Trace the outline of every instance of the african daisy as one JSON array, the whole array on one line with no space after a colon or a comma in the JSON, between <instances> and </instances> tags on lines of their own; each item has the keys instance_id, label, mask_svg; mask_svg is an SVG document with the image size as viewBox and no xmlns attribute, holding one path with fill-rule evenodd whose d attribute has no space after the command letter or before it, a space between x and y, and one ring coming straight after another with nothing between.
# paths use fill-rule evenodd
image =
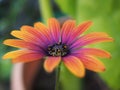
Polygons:
<instances>
[{"instance_id":1,"label":"african daisy","mask_svg":"<svg viewBox=\"0 0 120 90\"><path fill-rule=\"evenodd\" d=\"M90 27L92 23L91 21L87 21L77 26L75 26L75 21L73 20L67 20L63 25L61 29L59 22L54 18L50 18L48 21L48 27L47 27L43 24L39 22L35 23L33 27L25 25L20 28L20 30L15 30L11 32L12 35L19 39L8 39L4 41L4 44L10 46L20 48L19 50L13 51L6 53L3 57L3 59L6 59L11 58L14 63L19 62L29 62L37 60L40 60L45 57L44 68L47 72L51 72L58 66L60 62L63 62L64 64L68 69L70 71L75 75L79 77L83 77L85 74L85 68L96 72L101 72L105 70L105 67L103 63L99 61L96 57L97 56L105 58L110 58L110 54L106 51L100 49L94 48L87 48L83 46L103 42L109 42L113 41L113 39L103 32L94 32L84 35L82 35L84 31L85 31Z\"/></svg>"}]
</instances>

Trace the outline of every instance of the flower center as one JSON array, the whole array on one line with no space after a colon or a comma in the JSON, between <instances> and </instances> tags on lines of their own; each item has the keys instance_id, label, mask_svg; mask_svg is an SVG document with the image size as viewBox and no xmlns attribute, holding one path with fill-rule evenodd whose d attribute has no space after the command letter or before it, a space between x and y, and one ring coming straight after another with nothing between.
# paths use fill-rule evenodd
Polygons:
<instances>
[{"instance_id":1,"label":"flower center","mask_svg":"<svg viewBox=\"0 0 120 90\"><path fill-rule=\"evenodd\" d=\"M67 45L60 43L56 43L58 44L55 44L51 46L50 45L47 49L49 50L47 50L49 55L52 56L64 56L68 54L69 52L68 46Z\"/></svg>"}]
</instances>

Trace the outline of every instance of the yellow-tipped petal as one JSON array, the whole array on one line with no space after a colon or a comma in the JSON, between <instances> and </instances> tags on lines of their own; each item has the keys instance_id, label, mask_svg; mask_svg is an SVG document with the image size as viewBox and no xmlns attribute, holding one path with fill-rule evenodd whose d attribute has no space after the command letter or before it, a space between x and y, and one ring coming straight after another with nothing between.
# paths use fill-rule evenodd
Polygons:
<instances>
[{"instance_id":1,"label":"yellow-tipped petal","mask_svg":"<svg viewBox=\"0 0 120 90\"><path fill-rule=\"evenodd\" d=\"M86 69L87 68L89 70L97 72L101 72L105 71L105 67L103 63L96 58L95 57L86 55L87 56L80 57L80 58L83 63Z\"/></svg>"},{"instance_id":2,"label":"yellow-tipped petal","mask_svg":"<svg viewBox=\"0 0 120 90\"><path fill-rule=\"evenodd\" d=\"M71 45L71 48L76 47L74 48L78 48L86 45L98 43L105 42L112 42L113 40L114 39L108 36L108 35L104 33L98 32L99 33L94 34L96 33L91 33L83 36L81 37L77 40L76 41L76 42Z\"/></svg>"},{"instance_id":3,"label":"yellow-tipped petal","mask_svg":"<svg viewBox=\"0 0 120 90\"><path fill-rule=\"evenodd\" d=\"M40 47L39 47L34 44L28 42L22 41L24 40L14 39L8 39L4 41L3 44L10 46L11 46L19 48L25 48L35 50L40 50Z\"/></svg>"},{"instance_id":4,"label":"yellow-tipped petal","mask_svg":"<svg viewBox=\"0 0 120 90\"><path fill-rule=\"evenodd\" d=\"M85 69L83 64L77 57L73 56L65 56L67 57L63 57L63 61L65 65L68 69L68 70L78 77L84 77L85 75Z\"/></svg>"},{"instance_id":5,"label":"yellow-tipped petal","mask_svg":"<svg viewBox=\"0 0 120 90\"><path fill-rule=\"evenodd\" d=\"M49 57L45 60L44 65L44 69L48 72L52 72L59 64L61 60L61 57L51 57L53 56Z\"/></svg>"},{"instance_id":6,"label":"yellow-tipped petal","mask_svg":"<svg viewBox=\"0 0 120 90\"><path fill-rule=\"evenodd\" d=\"M47 38L50 43L52 38L52 37L50 33L50 31L45 25L40 22L36 22L34 25L34 27L36 30L42 34L44 35L41 37Z\"/></svg>"},{"instance_id":7,"label":"yellow-tipped petal","mask_svg":"<svg viewBox=\"0 0 120 90\"><path fill-rule=\"evenodd\" d=\"M43 59L43 55L39 53L27 53L29 54L25 54L17 57L13 59L12 60L13 63L24 62L25 63L37 60L41 60L42 57Z\"/></svg>"},{"instance_id":8,"label":"yellow-tipped petal","mask_svg":"<svg viewBox=\"0 0 120 90\"><path fill-rule=\"evenodd\" d=\"M31 34L31 33L24 31L12 31L11 34L12 35L27 42L33 43L39 45L39 40L40 42L39 38L38 38L34 35Z\"/></svg>"},{"instance_id":9,"label":"yellow-tipped petal","mask_svg":"<svg viewBox=\"0 0 120 90\"><path fill-rule=\"evenodd\" d=\"M89 27L93 24L92 21L86 21L81 24L79 25L78 26L76 29L76 32L75 33L79 35L86 31Z\"/></svg>"},{"instance_id":10,"label":"yellow-tipped petal","mask_svg":"<svg viewBox=\"0 0 120 90\"><path fill-rule=\"evenodd\" d=\"M52 36L55 42L58 43L60 39L60 24L57 19L53 18L50 18L48 21L48 26L50 30Z\"/></svg>"},{"instance_id":11,"label":"yellow-tipped petal","mask_svg":"<svg viewBox=\"0 0 120 90\"><path fill-rule=\"evenodd\" d=\"M3 59L14 58L15 58L22 55L30 53L31 53L35 52L31 50L15 50L17 51L13 51L6 53L3 57Z\"/></svg>"},{"instance_id":12,"label":"yellow-tipped petal","mask_svg":"<svg viewBox=\"0 0 120 90\"><path fill-rule=\"evenodd\" d=\"M111 54L108 52L104 50L95 48L84 48L77 50L73 50L72 53L75 54L81 54L94 56L98 56L104 58L111 58Z\"/></svg>"},{"instance_id":13,"label":"yellow-tipped petal","mask_svg":"<svg viewBox=\"0 0 120 90\"><path fill-rule=\"evenodd\" d=\"M45 25L40 22L36 22L34 25L34 28L40 32L47 36L48 35L50 31L49 30Z\"/></svg>"},{"instance_id":14,"label":"yellow-tipped petal","mask_svg":"<svg viewBox=\"0 0 120 90\"><path fill-rule=\"evenodd\" d=\"M64 43L68 42L66 41L70 42L68 41L69 39L71 37L70 34L71 36L73 32L75 27L75 21L73 20L67 20L63 25L61 31L62 35L61 33L62 37L62 42Z\"/></svg>"},{"instance_id":15,"label":"yellow-tipped petal","mask_svg":"<svg viewBox=\"0 0 120 90\"><path fill-rule=\"evenodd\" d=\"M22 32L26 32L29 33L38 38L41 38L41 34L42 33L38 32L39 31L34 28L30 26L25 25L20 28Z\"/></svg>"}]
</instances>

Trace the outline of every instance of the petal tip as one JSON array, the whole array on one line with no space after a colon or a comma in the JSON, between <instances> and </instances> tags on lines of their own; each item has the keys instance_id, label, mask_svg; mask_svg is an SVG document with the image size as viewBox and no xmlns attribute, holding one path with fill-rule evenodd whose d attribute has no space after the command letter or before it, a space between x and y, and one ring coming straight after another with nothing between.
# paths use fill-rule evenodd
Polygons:
<instances>
[{"instance_id":1,"label":"petal tip","mask_svg":"<svg viewBox=\"0 0 120 90\"><path fill-rule=\"evenodd\" d=\"M58 20L56 18L52 17L47 20Z\"/></svg>"},{"instance_id":2,"label":"petal tip","mask_svg":"<svg viewBox=\"0 0 120 90\"><path fill-rule=\"evenodd\" d=\"M5 41L4 39L3 44L6 44L6 40Z\"/></svg>"},{"instance_id":3,"label":"petal tip","mask_svg":"<svg viewBox=\"0 0 120 90\"><path fill-rule=\"evenodd\" d=\"M90 20L86 21L90 24L92 24L94 23Z\"/></svg>"},{"instance_id":4,"label":"petal tip","mask_svg":"<svg viewBox=\"0 0 120 90\"><path fill-rule=\"evenodd\" d=\"M34 25L34 27L39 24L42 24L39 22L35 22Z\"/></svg>"},{"instance_id":5,"label":"petal tip","mask_svg":"<svg viewBox=\"0 0 120 90\"><path fill-rule=\"evenodd\" d=\"M106 68L103 68L103 71L106 71Z\"/></svg>"},{"instance_id":6,"label":"petal tip","mask_svg":"<svg viewBox=\"0 0 120 90\"><path fill-rule=\"evenodd\" d=\"M106 68L104 66L103 69L102 67L100 71L97 72L102 72L106 71Z\"/></svg>"},{"instance_id":7,"label":"petal tip","mask_svg":"<svg viewBox=\"0 0 120 90\"><path fill-rule=\"evenodd\" d=\"M84 78L85 76L85 72L81 74L77 77L81 78Z\"/></svg>"},{"instance_id":8,"label":"petal tip","mask_svg":"<svg viewBox=\"0 0 120 90\"><path fill-rule=\"evenodd\" d=\"M44 67L45 71L49 73L53 72L53 69L48 68L46 64L45 63L44 61Z\"/></svg>"},{"instance_id":9,"label":"petal tip","mask_svg":"<svg viewBox=\"0 0 120 90\"><path fill-rule=\"evenodd\" d=\"M25 25L24 25L20 27L20 30L23 30L30 27L31 26Z\"/></svg>"},{"instance_id":10,"label":"petal tip","mask_svg":"<svg viewBox=\"0 0 120 90\"><path fill-rule=\"evenodd\" d=\"M2 58L3 60L7 59L5 55L3 55Z\"/></svg>"},{"instance_id":11,"label":"petal tip","mask_svg":"<svg viewBox=\"0 0 120 90\"><path fill-rule=\"evenodd\" d=\"M94 23L90 20L83 22L84 23L89 26L90 26Z\"/></svg>"},{"instance_id":12,"label":"petal tip","mask_svg":"<svg viewBox=\"0 0 120 90\"><path fill-rule=\"evenodd\" d=\"M101 68L98 72L102 72L106 71L106 68L104 66L102 67Z\"/></svg>"},{"instance_id":13,"label":"petal tip","mask_svg":"<svg viewBox=\"0 0 120 90\"><path fill-rule=\"evenodd\" d=\"M115 41L112 37L108 37L111 42L114 42Z\"/></svg>"},{"instance_id":14,"label":"petal tip","mask_svg":"<svg viewBox=\"0 0 120 90\"><path fill-rule=\"evenodd\" d=\"M7 45L9 41L9 39L7 39L3 41L3 44Z\"/></svg>"},{"instance_id":15,"label":"petal tip","mask_svg":"<svg viewBox=\"0 0 120 90\"><path fill-rule=\"evenodd\" d=\"M44 67L45 71L49 73L54 71L54 70L59 64L61 60L61 57L48 57L45 61L44 63Z\"/></svg>"},{"instance_id":16,"label":"petal tip","mask_svg":"<svg viewBox=\"0 0 120 90\"><path fill-rule=\"evenodd\" d=\"M55 18L49 18L48 21L48 25L52 23L57 24L59 24L58 20Z\"/></svg>"},{"instance_id":17,"label":"petal tip","mask_svg":"<svg viewBox=\"0 0 120 90\"><path fill-rule=\"evenodd\" d=\"M14 30L10 32L10 33L13 37L16 31Z\"/></svg>"},{"instance_id":18,"label":"petal tip","mask_svg":"<svg viewBox=\"0 0 120 90\"><path fill-rule=\"evenodd\" d=\"M111 39L112 39L112 42L116 41L112 38Z\"/></svg>"},{"instance_id":19,"label":"petal tip","mask_svg":"<svg viewBox=\"0 0 120 90\"><path fill-rule=\"evenodd\" d=\"M109 52L108 59L112 60L111 59L112 57L110 53Z\"/></svg>"}]
</instances>

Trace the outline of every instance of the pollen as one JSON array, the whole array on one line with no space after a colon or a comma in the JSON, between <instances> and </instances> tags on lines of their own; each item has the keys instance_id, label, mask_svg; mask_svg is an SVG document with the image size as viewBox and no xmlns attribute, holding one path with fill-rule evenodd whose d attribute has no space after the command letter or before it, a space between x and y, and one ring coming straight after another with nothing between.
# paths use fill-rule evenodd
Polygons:
<instances>
[{"instance_id":1,"label":"pollen","mask_svg":"<svg viewBox=\"0 0 120 90\"><path fill-rule=\"evenodd\" d=\"M47 50L49 55L52 56L65 56L69 53L69 49L67 45L63 44L60 42L58 43L57 43L51 46L48 46Z\"/></svg>"}]
</instances>

